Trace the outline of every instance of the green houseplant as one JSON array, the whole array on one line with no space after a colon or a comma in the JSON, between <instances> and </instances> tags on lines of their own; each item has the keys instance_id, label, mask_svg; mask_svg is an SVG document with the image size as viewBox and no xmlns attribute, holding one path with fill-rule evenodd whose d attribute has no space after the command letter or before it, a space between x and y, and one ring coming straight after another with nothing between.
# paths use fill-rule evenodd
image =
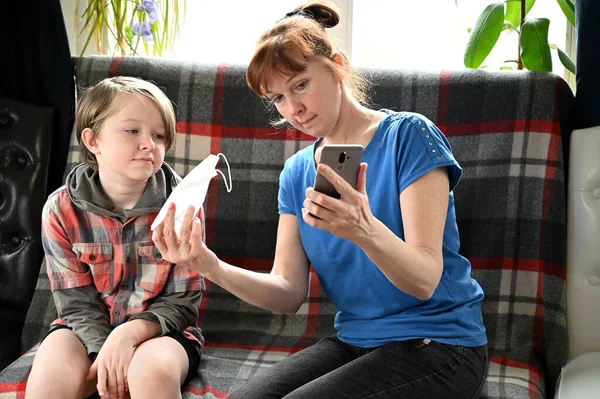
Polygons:
<instances>
[{"instance_id":1,"label":"green houseplant","mask_svg":"<svg viewBox=\"0 0 600 399\"><path fill-rule=\"evenodd\" d=\"M162 56L165 51L171 49L185 15L186 0L163 0L159 1L141 0L78 0L75 10L75 26L79 26L78 36L86 38L81 52L82 56L91 43L94 47L96 52L100 54L106 54Z\"/></svg>"},{"instance_id":2,"label":"green houseplant","mask_svg":"<svg viewBox=\"0 0 600 399\"><path fill-rule=\"evenodd\" d=\"M502 32L506 30L517 32L518 36L517 58L506 60L502 69L527 69L533 71L552 71L552 63L551 50L556 50L561 62L570 72L575 73L575 64L566 53L556 45L548 42L548 31L550 20L546 18L528 18L527 15L535 3L535 0L507 0L502 2L494 2L489 4L478 17L474 27L471 31L464 55L464 65L468 68L480 68L482 64L496 44ZM568 21L574 27L575 25L575 8L572 0L556 0Z\"/></svg>"}]
</instances>

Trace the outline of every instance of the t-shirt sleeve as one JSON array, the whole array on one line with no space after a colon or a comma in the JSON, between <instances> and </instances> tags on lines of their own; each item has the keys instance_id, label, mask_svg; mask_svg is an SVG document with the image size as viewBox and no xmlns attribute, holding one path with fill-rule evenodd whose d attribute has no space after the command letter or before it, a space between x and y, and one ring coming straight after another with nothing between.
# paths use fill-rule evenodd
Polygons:
<instances>
[{"instance_id":1,"label":"t-shirt sleeve","mask_svg":"<svg viewBox=\"0 0 600 399\"><path fill-rule=\"evenodd\" d=\"M399 164L398 185L401 192L416 180L437 167L447 167L450 186L450 191L454 190L462 175L462 168L454 157L449 142L442 132L429 120L423 116L415 114L401 124L399 130L398 166Z\"/></svg>"},{"instance_id":2,"label":"t-shirt sleeve","mask_svg":"<svg viewBox=\"0 0 600 399\"><path fill-rule=\"evenodd\" d=\"M294 162L293 163L294 156L293 156L287 160L281 173L279 179L278 204L278 208L279 214L290 214L294 215L296 214L293 201L293 184L292 177Z\"/></svg>"}]
</instances>

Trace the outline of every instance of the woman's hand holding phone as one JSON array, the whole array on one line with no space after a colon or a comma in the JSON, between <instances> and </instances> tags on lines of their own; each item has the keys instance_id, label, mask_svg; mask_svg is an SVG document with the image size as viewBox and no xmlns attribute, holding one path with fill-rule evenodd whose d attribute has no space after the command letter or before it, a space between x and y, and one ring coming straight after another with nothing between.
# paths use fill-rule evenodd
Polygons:
<instances>
[{"instance_id":1,"label":"woman's hand holding phone","mask_svg":"<svg viewBox=\"0 0 600 399\"><path fill-rule=\"evenodd\" d=\"M366 177L367 163L361 163L361 157L353 152L349 156L344 162L351 160L356 166L348 164L340 170L339 166L341 158L340 151L340 146L324 146L321 155L320 161L317 166L317 175L314 188L310 187L306 189L306 197L302 211L304 221L313 227L328 231L341 238L356 242L362 237L369 234L375 221L370 209L366 189ZM362 154L362 146L359 146L358 154ZM329 151L328 147L337 147ZM348 155L348 151L342 151ZM329 153L333 152L334 157ZM348 172L344 173L347 167ZM327 184L323 184L326 180Z\"/></svg>"}]
</instances>

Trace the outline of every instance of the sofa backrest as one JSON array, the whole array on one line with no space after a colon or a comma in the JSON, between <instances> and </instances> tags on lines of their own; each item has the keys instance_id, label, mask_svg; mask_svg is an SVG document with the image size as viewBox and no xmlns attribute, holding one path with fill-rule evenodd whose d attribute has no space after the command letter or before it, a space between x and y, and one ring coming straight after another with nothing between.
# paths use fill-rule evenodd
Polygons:
<instances>
[{"instance_id":1,"label":"sofa backrest","mask_svg":"<svg viewBox=\"0 0 600 399\"><path fill-rule=\"evenodd\" d=\"M464 169L464 176L455 192L462 253L472 262L474 276L484 289L485 297L482 308L489 341L490 356L497 363L511 367L530 364L552 386L566 357L565 272L565 163L563 153L570 130L568 120L573 94L561 78L545 73L466 70L433 72L370 69L361 71L373 82L372 101L376 107L419 112L434 121L448 137L456 157ZM233 191L228 194L222 181L211 183L206 203L207 227L207 245L224 260L250 269L266 271L271 269L278 220L277 205L278 176L287 158L313 140L294 130L278 130L269 126L274 117L245 84L245 65L209 65L160 59L85 57L76 70L77 84L83 89L110 75L130 75L154 81L176 105L178 134L174 146L165 159L183 176L209 154L225 153L231 166ZM291 317L264 312L241 301L210 283L202 303L203 330L208 345L245 347L262 346L280 347L283 353L297 350L332 332L334 309L320 288L316 278L312 278L308 301L296 316ZM80 160L76 144L72 142L69 169Z\"/></svg>"}]
</instances>

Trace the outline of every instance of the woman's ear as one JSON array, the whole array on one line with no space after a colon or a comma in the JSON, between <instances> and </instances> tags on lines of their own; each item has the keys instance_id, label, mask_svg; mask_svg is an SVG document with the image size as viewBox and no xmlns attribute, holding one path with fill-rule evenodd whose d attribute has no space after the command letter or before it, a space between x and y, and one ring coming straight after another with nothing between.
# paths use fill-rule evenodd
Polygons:
<instances>
[{"instance_id":1,"label":"woman's ear","mask_svg":"<svg viewBox=\"0 0 600 399\"><path fill-rule=\"evenodd\" d=\"M337 72L335 72L338 77L338 83L342 84L344 79L344 76L341 70L344 70L346 67L345 57L339 53L335 52L332 57L332 61L336 64L337 64L336 71Z\"/></svg>"},{"instance_id":2,"label":"woman's ear","mask_svg":"<svg viewBox=\"0 0 600 399\"><path fill-rule=\"evenodd\" d=\"M91 153L96 154L99 152L99 149L96 138L92 129L90 128L86 128L81 132L81 137L82 141L86 147Z\"/></svg>"},{"instance_id":3,"label":"woman's ear","mask_svg":"<svg viewBox=\"0 0 600 399\"><path fill-rule=\"evenodd\" d=\"M333 54L332 60L339 65L343 67L345 67L345 63L344 58L341 54L336 52L336 53Z\"/></svg>"}]
</instances>

